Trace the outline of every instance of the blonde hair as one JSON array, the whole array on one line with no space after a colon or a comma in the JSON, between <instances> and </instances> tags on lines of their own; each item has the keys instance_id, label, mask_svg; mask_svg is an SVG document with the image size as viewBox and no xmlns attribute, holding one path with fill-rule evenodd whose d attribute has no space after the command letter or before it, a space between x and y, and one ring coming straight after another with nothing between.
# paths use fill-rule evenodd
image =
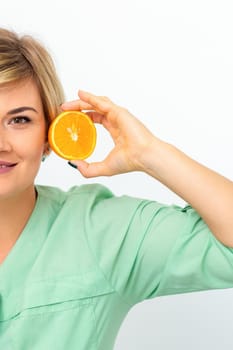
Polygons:
<instances>
[{"instance_id":1,"label":"blonde hair","mask_svg":"<svg viewBox=\"0 0 233 350\"><path fill-rule=\"evenodd\" d=\"M64 93L52 59L49 53L39 42L29 35L20 36L14 32L9 30L0 28L0 86L31 78L35 81L38 87L42 102L46 121L48 126L51 121L60 111L59 105L64 101Z\"/></svg>"}]
</instances>

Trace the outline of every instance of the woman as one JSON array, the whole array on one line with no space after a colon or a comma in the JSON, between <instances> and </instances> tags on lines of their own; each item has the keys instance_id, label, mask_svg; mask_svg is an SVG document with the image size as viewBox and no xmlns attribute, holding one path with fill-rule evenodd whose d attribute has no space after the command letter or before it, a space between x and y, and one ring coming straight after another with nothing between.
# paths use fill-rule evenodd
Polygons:
<instances>
[{"instance_id":1,"label":"woman","mask_svg":"<svg viewBox=\"0 0 233 350\"><path fill-rule=\"evenodd\" d=\"M61 104L63 100L63 93L50 56L40 44L30 37L19 37L14 33L1 28L0 33L0 218L1 222L0 243L1 250L0 285L0 348L5 350L78 349L112 349L119 328L125 316L132 306L145 299L164 295L219 288L233 288L233 276L232 232L233 186L232 182L197 163L175 148L156 137L125 109L115 105L107 98L80 91L78 100ZM184 208L165 205L152 201L126 197L116 197L106 188L98 184L74 187L67 192L52 187L35 185L34 181L42 160L49 152L47 133L49 122L60 112L61 108L65 110L87 110L94 123L101 123L110 133L116 145L103 162L89 164L81 160L72 163L86 177L117 174L132 171L143 171L161 182L175 192L191 205Z\"/></svg>"}]
</instances>

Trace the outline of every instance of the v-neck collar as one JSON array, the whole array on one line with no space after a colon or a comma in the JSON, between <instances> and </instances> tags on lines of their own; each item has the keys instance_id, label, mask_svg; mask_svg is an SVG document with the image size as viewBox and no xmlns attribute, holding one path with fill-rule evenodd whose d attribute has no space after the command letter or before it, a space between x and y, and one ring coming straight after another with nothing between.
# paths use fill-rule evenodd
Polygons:
<instances>
[{"instance_id":1,"label":"v-neck collar","mask_svg":"<svg viewBox=\"0 0 233 350\"><path fill-rule=\"evenodd\" d=\"M40 186L37 186L38 195L34 209L27 223L17 241L7 257L2 264L0 268L0 322L4 320L8 320L16 314L20 304L24 298L25 288L27 281L31 274L40 252L48 234L48 208L43 193L40 193ZM44 217L44 221L40 219Z\"/></svg>"},{"instance_id":2,"label":"v-neck collar","mask_svg":"<svg viewBox=\"0 0 233 350\"><path fill-rule=\"evenodd\" d=\"M28 266L32 264L36 254L43 241L44 237L36 229L36 220L37 214L41 209L41 196L37 190L38 195L36 201L35 206L23 230L9 253L5 259L0 266L0 280L1 290L7 281L9 283L9 287L15 285L21 281L22 271L26 271Z\"/></svg>"}]
</instances>

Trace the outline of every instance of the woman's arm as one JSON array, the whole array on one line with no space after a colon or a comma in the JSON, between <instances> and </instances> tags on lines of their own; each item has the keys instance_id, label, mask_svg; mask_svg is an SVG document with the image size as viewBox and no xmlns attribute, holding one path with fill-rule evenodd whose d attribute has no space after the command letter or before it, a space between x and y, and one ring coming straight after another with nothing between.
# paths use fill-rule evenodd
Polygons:
<instances>
[{"instance_id":1,"label":"woman's arm","mask_svg":"<svg viewBox=\"0 0 233 350\"><path fill-rule=\"evenodd\" d=\"M195 161L173 146L163 142L158 147L155 140L155 145L151 147L145 158L145 162L147 169L147 173L154 177L176 193L193 207L200 215L207 224L214 235L224 244L233 248L233 182L213 171ZM154 157L153 152L156 148L156 157Z\"/></svg>"},{"instance_id":2,"label":"woman's arm","mask_svg":"<svg viewBox=\"0 0 233 350\"><path fill-rule=\"evenodd\" d=\"M88 113L94 122L102 124L109 132L113 139L115 146L103 161L88 164L86 161L74 161L83 176L87 177L106 176L133 171L143 171L156 179L173 191L191 205L200 215L209 227L212 232L223 244L233 247L233 182L193 160L175 147L159 139L150 132L144 125L125 109L114 104L107 97L99 97L80 90L79 95L80 99L75 101L65 103L61 106L65 110L93 110Z\"/></svg>"}]
</instances>

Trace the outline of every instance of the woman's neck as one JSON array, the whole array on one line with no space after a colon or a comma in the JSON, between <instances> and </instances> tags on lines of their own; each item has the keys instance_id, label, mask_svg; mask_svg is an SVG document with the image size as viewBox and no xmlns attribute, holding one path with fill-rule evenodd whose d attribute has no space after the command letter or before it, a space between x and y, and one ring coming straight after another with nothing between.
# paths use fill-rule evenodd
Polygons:
<instances>
[{"instance_id":1,"label":"woman's neck","mask_svg":"<svg viewBox=\"0 0 233 350\"><path fill-rule=\"evenodd\" d=\"M4 260L9 253L12 248L19 237L25 226L34 208L36 200L36 193L34 187L30 187L23 192L18 194L16 196L9 198L0 200L0 223L1 227L0 234L0 263Z\"/></svg>"}]
</instances>

